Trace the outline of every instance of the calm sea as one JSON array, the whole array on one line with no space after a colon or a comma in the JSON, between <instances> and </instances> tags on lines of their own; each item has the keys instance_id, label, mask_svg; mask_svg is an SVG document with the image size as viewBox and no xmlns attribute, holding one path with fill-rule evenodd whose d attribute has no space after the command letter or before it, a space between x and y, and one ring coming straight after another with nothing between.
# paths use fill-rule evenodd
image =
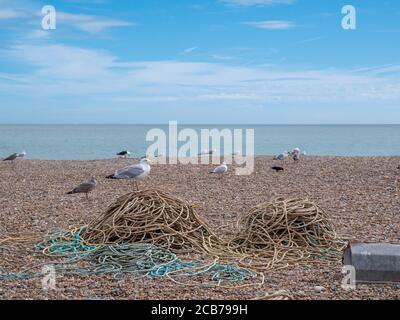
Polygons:
<instances>
[{"instance_id":1,"label":"calm sea","mask_svg":"<svg viewBox=\"0 0 400 320\"><path fill-rule=\"evenodd\" d=\"M130 150L134 156L143 156L151 142L146 142L146 135L149 130L155 128L160 128L168 131L168 127L164 125L0 125L0 158L15 152L26 150L28 159L45 159L58 160L71 159L81 160L114 158L116 152L126 149ZM255 155L272 155L295 147L299 147L311 155L364 156L400 156L400 125L263 125L247 126L183 125L178 129L190 128L195 129L198 133L201 128L215 128L219 129L228 128L255 128Z\"/></svg>"}]
</instances>

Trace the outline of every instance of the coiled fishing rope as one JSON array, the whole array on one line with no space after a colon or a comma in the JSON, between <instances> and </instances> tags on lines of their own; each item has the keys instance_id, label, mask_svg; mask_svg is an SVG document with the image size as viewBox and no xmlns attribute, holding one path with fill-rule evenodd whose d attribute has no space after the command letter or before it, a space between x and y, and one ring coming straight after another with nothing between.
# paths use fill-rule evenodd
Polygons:
<instances>
[{"instance_id":1,"label":"coiled fishing rope","mask_svg":"<svg viewBox=\"0 0 400 320\"><path fill-rule=\"evenodd\" d=\"M230 237L220 237L203 221L190 204L159 190L146 190L127 194L121 197L106 210L103 215L86 226L74 227L69 230L50 230L35 247L44 255L65 260L53 262L57 272L64 274L74 274L84 276L108 274L117 277L128 275L134 278L147 277L158 278L165 277L177 283L182 283L178 278L189 277L197 280L184 285L213 285L222 286L232 284L239 286L256 285L261 286L264 282L264 274L257 272L284 268L295 263L330 263L339 261L345 243L336 234L332 224L323 210L311 201L302 199L287 199L279 198L267 203L254 207L239 220L236 234ZM35 267L30 267L19 273L1 273L0 279L24 279L42 274L32 271ZM191 260L183 261L177 256L184 253L208 255L214 260L208 262ZM14 235L0 242L1 245L15 242L28 243L39 238L34 235L29 235L25 238ZM256 279L262 279L254 283L242 283ZM204 282L204 275L209 279Z\"/></svg>"},{"instance_id":2,"label":"coiled fishing rope","mask_svg":"<svg viewBox=\"0 0 400 320\"><path fill-rule=\"evenodd\" d=\"M312 263L316 261L328 264L339 260L347 243L340 239L334 230L332 223L322 209L313 202L302 199L288 199L278 198L270 202L254 207L238 221L237 225L239 230L235 236L228 241L229 252L242 254L241 264L264 270L282 268L295 263Z\"/></svg>"},{"instance_id":3,"label":"coiled fishing rope","mask_svg":"<svg viewBox=\"0 0 400 320\"><path fill-rule=\"evenodd\" d=\"M154 190L147 190L124 195L108 208L102 217L91 222L81 236L89 243L105 244L126 242L131 243L151 243L168 249L176 253L207 253L226 261L236 260L243 266L254 269L268 270L286 267L294 263L308 263L320 258L320 263L327 263L338 260L345 245L344 241L340 240L334 230L332 225L325 212L314 203L308 200L279 198L267 203L254 207L237 222L238 231L232 238L223 238L216 234L197 214L191 205L162 191Z\"/></svg>"}]
</instances>

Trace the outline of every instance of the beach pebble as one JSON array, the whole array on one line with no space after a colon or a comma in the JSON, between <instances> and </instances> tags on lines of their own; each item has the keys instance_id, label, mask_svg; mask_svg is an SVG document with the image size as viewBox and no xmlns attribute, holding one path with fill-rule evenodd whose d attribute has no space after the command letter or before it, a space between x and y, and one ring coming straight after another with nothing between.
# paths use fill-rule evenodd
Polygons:
<instances>
[{"instance_id":1,"label":"beach pebble","mask_svg":"<svg viewBox=\"0 0 400 320\"><path fill-rule=\"evenodd\" d=\"M315 292L320 293L324 291L325 291L325 287L321 286L315 286L314 289Z\"/></svg>"}]
</instances>

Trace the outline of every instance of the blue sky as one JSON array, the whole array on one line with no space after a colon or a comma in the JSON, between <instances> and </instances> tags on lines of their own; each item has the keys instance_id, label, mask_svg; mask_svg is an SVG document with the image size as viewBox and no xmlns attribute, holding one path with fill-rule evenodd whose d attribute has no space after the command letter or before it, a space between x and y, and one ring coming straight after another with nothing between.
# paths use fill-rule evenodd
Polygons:
<instances>
[{"instance_id":1,"label":"blue sky","mask_svg":"<svg viewBox=\"0 0 400 320\"><path fill-rule=\"evenodd\" d=\"M170 120L177 120L182 123L262 123L270 124L291 123L400 123L400 4L398 0L385 1L371 0L326 1L304 0L134 0L54 1L0 0L0 123L164 123ZM357 30L344 30L341 25L343 5L353 5L357 11ZM57 30L43 30L41 8L50 4L57 10Z\"/></svg>"}]
</instances>

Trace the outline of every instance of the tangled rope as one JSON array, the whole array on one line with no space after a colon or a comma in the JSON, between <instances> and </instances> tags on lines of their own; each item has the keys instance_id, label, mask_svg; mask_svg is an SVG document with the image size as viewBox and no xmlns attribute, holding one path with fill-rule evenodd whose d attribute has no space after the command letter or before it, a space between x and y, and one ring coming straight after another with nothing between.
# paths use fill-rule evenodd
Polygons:
<instances>
[{"instance_id":1,"label":"tangled rope","mask_svg":"<svg viewBox=\"0 0 400 320\"><path fill-rule=\"evenodd\" d=\"M278 198L269 203L262 204L253 208L243 217L237 223L239 231L228 243L229 251L242 255L241 264L258 269L270 269L287 267L290 263L303 262L312 262L316 258L320 258L326 262L339 259L345 245L344 241L340 240L334 230L332 224L324 211L311 201L299 199L286 200L282 198Z\"/></svg>"},{"instance_id":2,"label":"tangled rope","mask_svg":"<svg viewBox=\"0 0 400 320\"><path fill-rule=\"evenodd\" d=\"M6 248L5 246L7 245L19 243L17 244L27 244L36 242L41 240L43 236L36 234L11 234L6 237L2 239L0 239L0 247Z\"/></svg>"},{"instance_id":3,"label":"tangled rope","mask_svg":"<svg viewBox=\"0 0 400 320\"><path fill-rule=\"evenodd\" d=\"M339 259L345 243L338 238L325 212L313 202L307 200L278 198L269 203L262 204L253 208L237 222L238 230L236 235L228 239L219 236L200 218L189 204L164 192L155 190L131 193L119 198L116 203L110 206L99 220L93 221L82 235L86 242L95 244L132 243L149 243L169 249L176 253L207 253L225 261L235 260L243 266L247 268L266 270L286 267L292 263L307 262L314 262L318 257L320 263L328 262Z\"/></svg>"},{"instance_id":4,"label":"tangled rope","mask_svg":"<svg viewBox=\"0 0 400 320\"><path fill-rule=\"evenodd\" d=\"M227 287L231 287L264 284L264 274L257 272L287 267L294 263L316 262L321 263L330 263L339 259L345 243L339 239L325 212L314 203L308 200L294 199L287 200L280 198L253 208L238 221L238 230L234 236L224 238L218 235L199 217L190 204L161 191L155 190L146 190L124 195L111 205L99 219L93 221L87 226L76 227L69 230L53 230L35 247L46 256L68 259L60 262L55 262L57 272L65 274L88 275L109 274L117 278L126 273L136 278L145 277L166 277L179 284L178 277L209 277L209 283L202 279L193 283L184 282L185 285L197 285L224 286L224 283L238 283L261 278L260 282ZM212 262L196 261L182 261L177 255L186 253L214 256ZM39 274L28 270L18 273L0 274L0 279L25 279ZM266 295L260 299L291 298L289 294ZM15 236L7 239L6 243L11 239L19 239L25 243L34 240L33 236L19 238Z\"/></svg>"},{"instance_id":5,"label":"tangled rope","mask_svg":"<svg viewBox=\"0 0 400 320\"><path fill-rule=\"evenodd\" d=\"M0 280L24 280L43 276L42 272L32 271L43 265L53 265L57 274L86 276L99 275L112 275L115 279L127 274L135 279L144 277L157 278L167 277L178 284L177 277L209 277L208 283L201 279L193 283L186 282L181 284L190 285L199 285L225 287L231 287L230 283L237 287L236 283L257 278L258 274L253 271L245 269L233 264L221 264L216 261L207 264L196 261L183 261L170 251L147 243L136 243L132 244L124 243L108 245L87 245L81 237L81 233L85 231L85 226L68 230L57 229L50 231L46 238L36 245L36 249L46 256L57 258L65 258L65 260L47 262L26 268L20 272L0 272ZM244 284L240 286L261 285L265 280L261 276L261 283Z\"/></svg>"},{"instance_id":6,"label":"tangled rope","mask_svg":"<svg viewBox=\"0 0 400 320\"><path fill-rule=\"evenodd\" d=\"M50 230L43 240L36 244L35 248L46 256L61 257L65 257L69 259L75 259L83 257L88 255L98 249L98 245L89 245L84 242L81 236L82 232L87 228L82 226L80 227L73 227L69 230L57 229Z\"/></svg>"},{"instance_id":7,"label":"tangled rope","mask_svg":"<svg viewBox=\"0 0 400 320\"><path fill-rule=\"evenodd\" d=\"M191 205L162 191L154 190L148 190L131 193L120 197L114 204L109 207L101 218L90 223L82 236L87 243L96 244L110 244L126 242L131 243L149 243L169 249L176 253L204 253L204 242L223 242L207 225L197 214Z\"/></svg>"},{"instance_id":8,"label":"tangled rope","mask_svg":"<svg viewBox=\"0 0 400 320\"><path fill-rule=\"evenodd\" d=\"M201 285L222 286L220 285L227 282L230 283L243 282L257 277L257 273L237 266L232 264L220 264L215 261L209 264L205 264L198 261L183 261L170 251L151 244L117 244L105 246L90 255L92 268L89 268L89 274L96 274L111 273L115 277L128 273L136 278L146 277L159 278L166 276L177 283L176 277L181 277L208 276L211 282L207 284L201 280ZM193 285L199 285L198 282ZM188 285L191 283L184 283Z\"/></svg>"}]
</instances>

